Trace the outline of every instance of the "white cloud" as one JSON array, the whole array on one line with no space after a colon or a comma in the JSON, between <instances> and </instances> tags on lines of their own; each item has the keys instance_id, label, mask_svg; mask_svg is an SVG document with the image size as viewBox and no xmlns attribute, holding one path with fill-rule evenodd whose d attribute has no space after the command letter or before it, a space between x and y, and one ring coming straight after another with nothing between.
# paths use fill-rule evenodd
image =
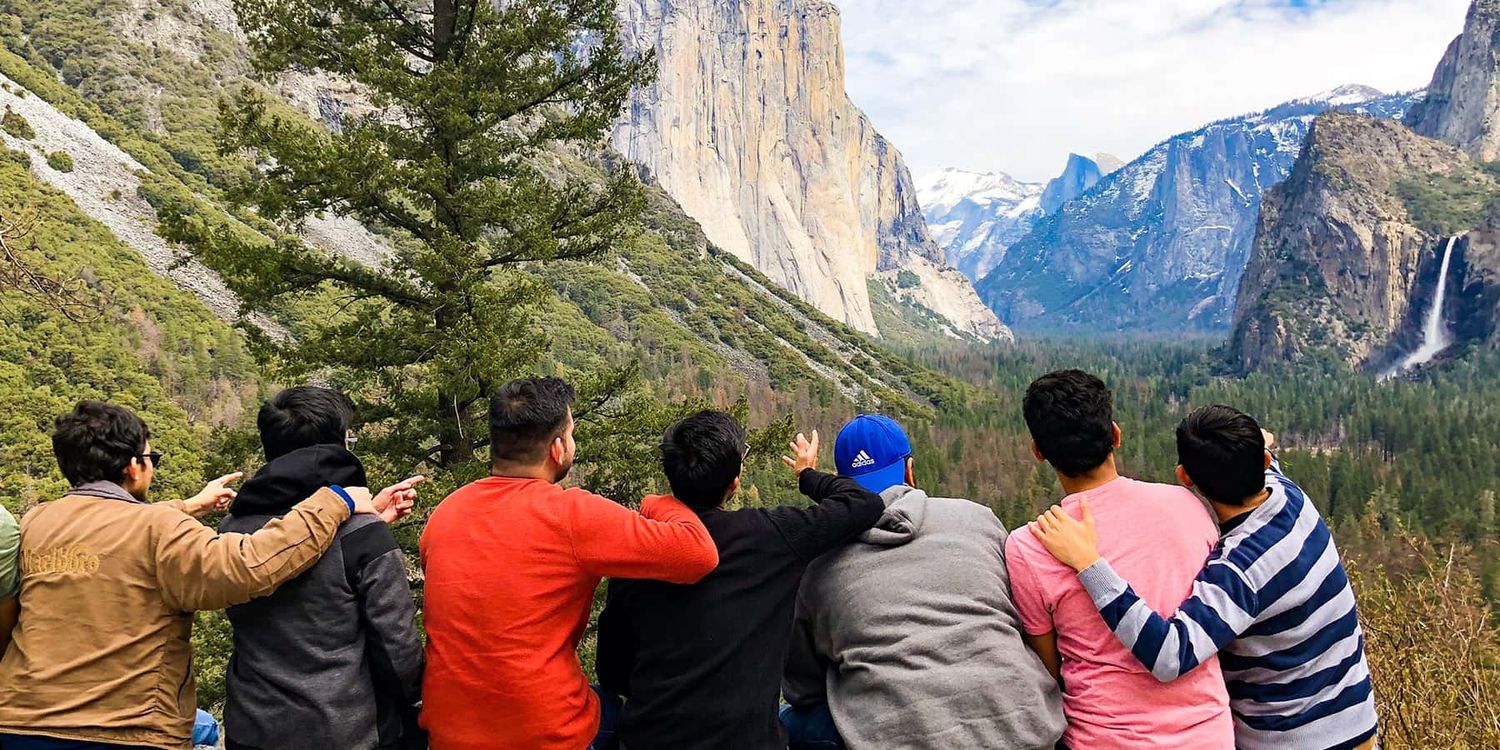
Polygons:
<instances>
[{"instance_id":1,"label":"white cloud","mask_svg":"<svg viewBox=\"0 0 1500 750\"><path fill-rule=\"evenodd\" d=\"M917 174L943 166L1004 171L1025 179L1045 180L1059 171L1068 152L1108 151L1129 161L1160 140L1219 118L1250 112L1347 83L1360 83L1391 91L1424 87L1448 42L1461 31L1468 0L921 0L837 0L842 16L849 92L902 152Z\"/></svg>"}]
</instances>

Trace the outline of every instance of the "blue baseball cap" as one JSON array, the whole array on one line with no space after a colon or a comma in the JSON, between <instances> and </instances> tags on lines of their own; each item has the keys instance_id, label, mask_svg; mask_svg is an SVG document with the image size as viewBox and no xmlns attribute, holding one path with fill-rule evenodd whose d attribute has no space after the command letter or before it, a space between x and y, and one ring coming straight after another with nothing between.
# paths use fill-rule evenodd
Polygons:
<instances>
[{"instance_id":1,"label":"blue baseball cap","mask_svg":"<svg viewBox=\"0 0 1500 750\"><path fill-rule=\"evenodd\" d=\"M912 455L911 444L905 432L897 422L886 416L861 414L844 426L837 437L834 449L835 463L839 474L850 477L870 491L879 493L890 487L904 484L906 479L906 459Z\"/></svg>"}]
</instances>

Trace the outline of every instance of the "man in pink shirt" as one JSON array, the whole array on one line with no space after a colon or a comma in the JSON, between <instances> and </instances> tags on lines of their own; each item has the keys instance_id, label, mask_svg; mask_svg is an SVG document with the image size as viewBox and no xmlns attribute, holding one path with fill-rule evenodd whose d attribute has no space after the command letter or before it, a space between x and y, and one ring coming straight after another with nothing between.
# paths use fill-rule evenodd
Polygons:
<instances>
[{"instance_id":1,"label":"man in pink shirt","mask_svg":"<svg viewBox=\"0 0 1500 750\"><path fill-rule=\"evenodd\" d=\"M1176 682L1162 684L1114 637L1072 569L1056 561L1025 526L1010 535L1005 548L1012 593L1028 642L1062 684L1068 727L1062 741L1068 748L1120 750L1170 748L1205 750L1235 747L1226 688L1216 659ZM1077 369L1046 374L1031 384L1022 403L1036 458L1053 465L1066 496L1060 504L1077 515L1076 506L1087 497L1095 518L1100 550L1135 587L1138 594L1157 612L1170 612L1191 593L1192 583L1218 539L1218 529L1201 502L1183 487L1135 481L1117 474L1113 451L1120 445L1120 430L1112 419L1112 394L1101 380Z\"/></svg>"}]
</instances>

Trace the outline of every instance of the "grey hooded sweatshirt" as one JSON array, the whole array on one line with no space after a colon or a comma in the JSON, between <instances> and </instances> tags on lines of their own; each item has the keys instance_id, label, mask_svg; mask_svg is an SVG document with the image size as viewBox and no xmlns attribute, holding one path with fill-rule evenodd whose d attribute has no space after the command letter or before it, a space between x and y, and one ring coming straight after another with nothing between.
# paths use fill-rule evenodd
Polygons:
<instances>
[{"instance_id":1,"label":"grey hooded sweatshirt","mask_svg":"<svg viewBox=\"0 0 1500 750\"><path fill-rule=\"evenodd\" d=\"M784 698L794 707L807 708L826 702L846 745L851 749L1052 748L1063 733L1065 722L1058 686L1024 642L1020 622L1012 602L1004 558L1005 529L990 509L966 500L929 497L920 490L898 485L881 494L888 507L880 521L853 543L818 558L806 572L798 596L792 641L783 683Z\"/></svg>"}]
</instances>

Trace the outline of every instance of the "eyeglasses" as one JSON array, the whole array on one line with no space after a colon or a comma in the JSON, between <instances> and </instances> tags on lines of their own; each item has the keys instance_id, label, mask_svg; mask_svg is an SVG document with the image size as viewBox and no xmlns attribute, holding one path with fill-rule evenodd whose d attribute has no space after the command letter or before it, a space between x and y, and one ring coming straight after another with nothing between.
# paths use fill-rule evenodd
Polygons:
<instances>
[{"instance_id":1,"label":"eyeglasses","mask_svg":"<svg viewBox=\"0 0 1500 750\"><path fill-rule=\"evenodd\" d=\"M345 435L344 442L347 450L351 450L355 444L359 442L359 438L351 433Z\"/></svg>"},{"instance_id":2,"label":"eyeglasses","mask_svg":"<svg viewBox=\"0 0 1500 750\"><path fill-rule=\"evenodd\" d=\"M751 445L749 443L745 443L742 455L742 462L747 461L752 449Z\"/></svg>"},{"instance_id":3,"label":"eyeglasses","mask_svg":"<svg viewBox=\"0 0 1500 750\"><path fill-rule=\"evenodd\" d=\"M153 469L159 469L162 465L164 458L163 454L159 451L150 451L152 452L137 455L137 458L146 458L150 459Z\"/></svg>"}]
</instances>

